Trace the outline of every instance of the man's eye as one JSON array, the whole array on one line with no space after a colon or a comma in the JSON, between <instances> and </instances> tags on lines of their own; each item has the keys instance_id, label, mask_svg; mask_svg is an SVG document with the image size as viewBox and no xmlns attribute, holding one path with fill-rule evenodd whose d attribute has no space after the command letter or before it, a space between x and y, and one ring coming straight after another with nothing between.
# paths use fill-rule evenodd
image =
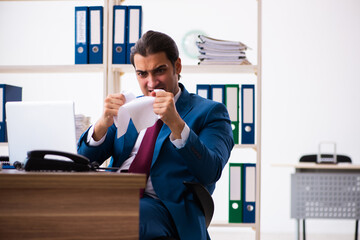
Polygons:
<instances>
[{"instance_id":1,"label":"man's eye","mask_svg":"<svg viewBox=\"0 0 360 240\"><path fill-rule=\"evenodd\" d=\"M137 72L138 76L142 77L146 77L147 73L145 72L138 72L138 74Z\"/></svg>"},{"instance_id":2,"label":"man's eye","mask_svg":"<svg viewBox=\"0 0 360 240\"><path fill-rule=\"evenodd\" d=\"M158 69L157 68L156 73L160 73L160 74L165 72L166 69Z\"/></svg>"}]
</instances>

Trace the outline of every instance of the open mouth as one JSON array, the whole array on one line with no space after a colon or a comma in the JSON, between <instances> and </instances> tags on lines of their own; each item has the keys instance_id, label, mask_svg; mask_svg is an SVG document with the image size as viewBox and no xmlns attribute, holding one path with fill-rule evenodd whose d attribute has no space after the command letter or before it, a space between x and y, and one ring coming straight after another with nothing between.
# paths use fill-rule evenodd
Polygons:
<instances>
[{"instance_id":1,"label":"open mouth","mask_svg":"<svg viewBox=\"0 0 360 240\"><path fill-rule=\"evenodd\" d=\"M156 90L164 90L165 92L165 89L163 88L156 88L154 89L148 89L148 90L150 93Z\"/></svg>"}]
</instances>

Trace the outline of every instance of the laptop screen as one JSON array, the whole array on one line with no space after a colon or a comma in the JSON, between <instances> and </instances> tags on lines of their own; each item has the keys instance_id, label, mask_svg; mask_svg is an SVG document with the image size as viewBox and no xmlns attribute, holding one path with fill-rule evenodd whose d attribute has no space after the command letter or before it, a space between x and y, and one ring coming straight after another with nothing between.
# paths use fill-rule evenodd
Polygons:
<instances>
[{"instance_id":1,"label":"laptop screen","mask_svg":"<svg viewBox=\"0 0 360 240\"><path fill-rule=\"evenodd\" d=\"M6 114L8 141L9 153L9 160L12 165L16 161L23 163L25 163L28 151L37 150L48 150L63 151L72 153L76 153L76 134L75 127L74 106L73 102L68 101L66 102L6 102Z\"/></svg>"}]
</instances>

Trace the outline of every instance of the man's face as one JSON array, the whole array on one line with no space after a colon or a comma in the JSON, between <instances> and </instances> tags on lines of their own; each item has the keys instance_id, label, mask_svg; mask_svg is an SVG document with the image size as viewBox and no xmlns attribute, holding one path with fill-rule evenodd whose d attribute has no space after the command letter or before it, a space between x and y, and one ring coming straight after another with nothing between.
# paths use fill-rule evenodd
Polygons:
<instances>
[{"instance_id":1,"label":"man's face","mask_svg":"<svg viewBox=\"0 0 360 240\"><path fill-rule=\"evenodd\" d=\"M154 89L162 89L175 95L179 91L178 82L178 75L181 71L181 62L180 57L175 63L175 70L174 68L164 52L153 54L145 57L139 54L134 54L134 63L138 82L142 92L145 96L149 96Z\"/></svg>"}]
</instances>

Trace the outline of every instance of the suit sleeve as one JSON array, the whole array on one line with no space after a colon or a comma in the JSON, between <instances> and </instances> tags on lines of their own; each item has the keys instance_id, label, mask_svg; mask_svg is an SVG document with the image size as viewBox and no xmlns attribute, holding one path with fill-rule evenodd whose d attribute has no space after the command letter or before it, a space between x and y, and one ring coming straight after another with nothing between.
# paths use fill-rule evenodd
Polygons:
<instances>
[{"instance_id":1,"label":"suit sleeve","mask_svg":"<svg viewBox=\"0 0 360 240\"><path fill-rule=\"evenodd\" d=\"M201 116L202 117L193 121L189 126L191 130L190 131L189 137L184 147L177 150L185 160L188 166L189 170L202 184L207 185L214 184L221 177L221 173L230 156L231 151L234 145L230 119L226 107L222 104L216 103Z\"/></svg>"},{"instance_id":2,"label":"suit sleeve","mask_svg":"<svg viewBox=\"0 0 360 240\"><path fill-rule=\"evenodd\" d=\"M111 156L111 154L113 151L113 146L114 138L116 130L114 125L108 129L105 140L101 145L97 146L90 146L87 142L87 137L89 130L89 129L85 132L83 133L78 142L77 152L81 155L86 156L91 162L96 161L100 164L101 164L107 159Z\"/></svg>"}]
</instances>

